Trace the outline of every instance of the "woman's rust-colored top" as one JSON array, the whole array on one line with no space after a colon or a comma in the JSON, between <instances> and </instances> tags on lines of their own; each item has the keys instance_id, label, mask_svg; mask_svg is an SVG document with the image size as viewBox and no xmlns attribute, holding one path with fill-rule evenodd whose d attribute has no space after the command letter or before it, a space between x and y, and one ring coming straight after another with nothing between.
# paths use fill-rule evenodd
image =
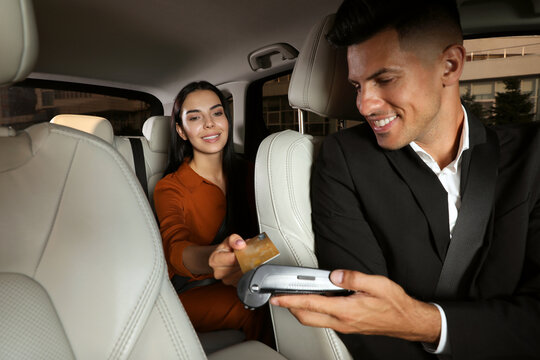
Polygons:
<instances>
[{"instance_id":1,"label":"woman's rust-colored top","mask_svg":"<svg viewBox=\"0 0 540 360\"><path fill-rule=\"evenodd\" d=\"M177 171L166 176L157 183L154 193L154 203L159 222L169 274L171 278L176 275L198 280L212 277L212 274L200 275L193 274L182 264L183 252L186 247L193 245L211 245L222 223L226 213L226 197L219 187L198 175L185 160ZM261 308L254 311L246 310L238 298L235 287L225 285L219 281L210 285L196 287L182 292L179 297L195 329L202 332L224 329L239 329L244 331L248 340L260 340L270 345L273 341L270 322L267 311ZM243 236L256 236L256 226L253 196L252 168L243 165L235 169L236 180L234 192L238 202L238 222L233 226L233 230Z\"/></svg>"},{"instance_id":2,"label":"woman's rust-colored top","mask_svg":"<svg viewBox=\"0 0 540 360\"><path fill-rule=\"evenodd\" d=\"M159 221L165 255L167 262L170 278L175 274L192 278L197 280L211 277L211 275L194 275L183 265L182 256L185 248L192 245L210 245L214 238L225 216L226 210L226 197L219 187L199 175L189 166L188 162L184 161L177 171L166 176L158 182L154 191L154 204Z\"/></svg>"}]
</instances>

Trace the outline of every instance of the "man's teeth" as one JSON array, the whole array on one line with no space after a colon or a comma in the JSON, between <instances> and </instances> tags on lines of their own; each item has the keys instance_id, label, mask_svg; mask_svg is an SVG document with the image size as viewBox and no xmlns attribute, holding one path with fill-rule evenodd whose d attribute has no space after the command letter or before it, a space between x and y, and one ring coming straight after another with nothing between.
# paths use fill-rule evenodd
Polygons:
<instances>
[{"instance_id":1,"label":"man's teeth","mask_svg":"<svg viewBox=\"0 0 540 360\"><path fill-rule=\"evenodd\" d=\"M388 124L392 121L398 116L396 115L393 116L385 119L374 121L374 123L376 126L377 127L382 127Z\"/></svg>"},{"instance_id":2,"label":"man's teeth","mask_svg":"<svg viewBox=\"0 0 540 360\"><path fill-rule=\"evenodd\" d=\"M205 140L209 140L217 138L219 135L220 134L218 134L214 135L205 137L202 138Z\"/></svg>"}]
</instances>

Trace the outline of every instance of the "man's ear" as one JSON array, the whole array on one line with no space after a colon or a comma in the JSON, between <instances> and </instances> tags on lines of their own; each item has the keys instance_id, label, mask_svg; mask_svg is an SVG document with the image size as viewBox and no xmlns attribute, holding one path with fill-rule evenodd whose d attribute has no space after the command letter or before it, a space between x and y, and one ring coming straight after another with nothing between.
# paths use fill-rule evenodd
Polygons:
<instances>
[{"instance_id":1,"label":"man's ear","mask_svg":"<svg viewBox=\"0 0 540 360\"><path fill-rule=\"evenodd\" d=\"M442 80L444 86L454 85L459 82L462 73L465 60L466 53L465 48L461 45L455 44L448 47L443 51L442 58L444 62L444 71Z\"/></svg>"},{"instance_id":2,"label":"man's ear","mask_svg":"<svg viewBox=\"0 0 540 360\"><path fill-rule=\"evenodd\" d=\"M181 127L177 122L176 125L176 130L179 136L185 141L187 141L187 137L183 131Z\"/></svg>"}]
</instances>

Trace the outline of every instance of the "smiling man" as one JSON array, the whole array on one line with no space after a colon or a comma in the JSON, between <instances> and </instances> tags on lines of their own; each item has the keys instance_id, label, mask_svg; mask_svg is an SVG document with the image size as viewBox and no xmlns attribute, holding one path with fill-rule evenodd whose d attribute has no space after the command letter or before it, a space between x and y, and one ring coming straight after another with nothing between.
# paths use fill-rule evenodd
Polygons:
<instances>
[{"instance_id":1,"label":"smiling man","mask_svg":"<svg viewBox=\"0 0 540 360\"><path fill-rule=\"evenodd\" d=\"M465 359L531 359L540 357L540 139L538 126L488 129L460 104L459 81L465 60L458 10L453 0L345 0L337 13L334 26L328 35L329 42L346 47L350 81L357 91L357 107L367 123L330 135L325 141L314 167L311 192L316 251L321 268L335 269L330 278L336 285L357 291L349 297L328 297L313 295L282 296L271 299L272 304L287 307L303 324L336 329L353 356L359 359L421 359L442 358Z\"/></svg>"}]
</instances>

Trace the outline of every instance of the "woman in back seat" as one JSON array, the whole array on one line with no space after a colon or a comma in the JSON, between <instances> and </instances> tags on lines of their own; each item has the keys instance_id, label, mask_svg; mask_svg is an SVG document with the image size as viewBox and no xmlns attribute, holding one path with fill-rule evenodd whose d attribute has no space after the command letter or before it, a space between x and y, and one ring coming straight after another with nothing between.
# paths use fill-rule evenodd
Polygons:
<instances>
[{"instance_id":1,"label":"woman in back seat","mask_svg":"<svg viewBox=\"0 0 540 360\"><path fill-rule=\"evenodd\" d=\"M188 84L179 92L174 104L171 119L171 139L167 168L164 176L157 184L154 193L154 202L159 222L170 278L196 330L202 332L224 329L240 329L244 331L247 339L260 339L268 344L272 342L271 328L267 310L254 311L246 310L238 298L235 286L242 274L233 251L245 247L244 238L255 236L258 232L254 202L253 167L234 156L232 140L228 130L232 128L225 99L221 92L210 83L202 81Z\"/></svg>"}]
</instances>

